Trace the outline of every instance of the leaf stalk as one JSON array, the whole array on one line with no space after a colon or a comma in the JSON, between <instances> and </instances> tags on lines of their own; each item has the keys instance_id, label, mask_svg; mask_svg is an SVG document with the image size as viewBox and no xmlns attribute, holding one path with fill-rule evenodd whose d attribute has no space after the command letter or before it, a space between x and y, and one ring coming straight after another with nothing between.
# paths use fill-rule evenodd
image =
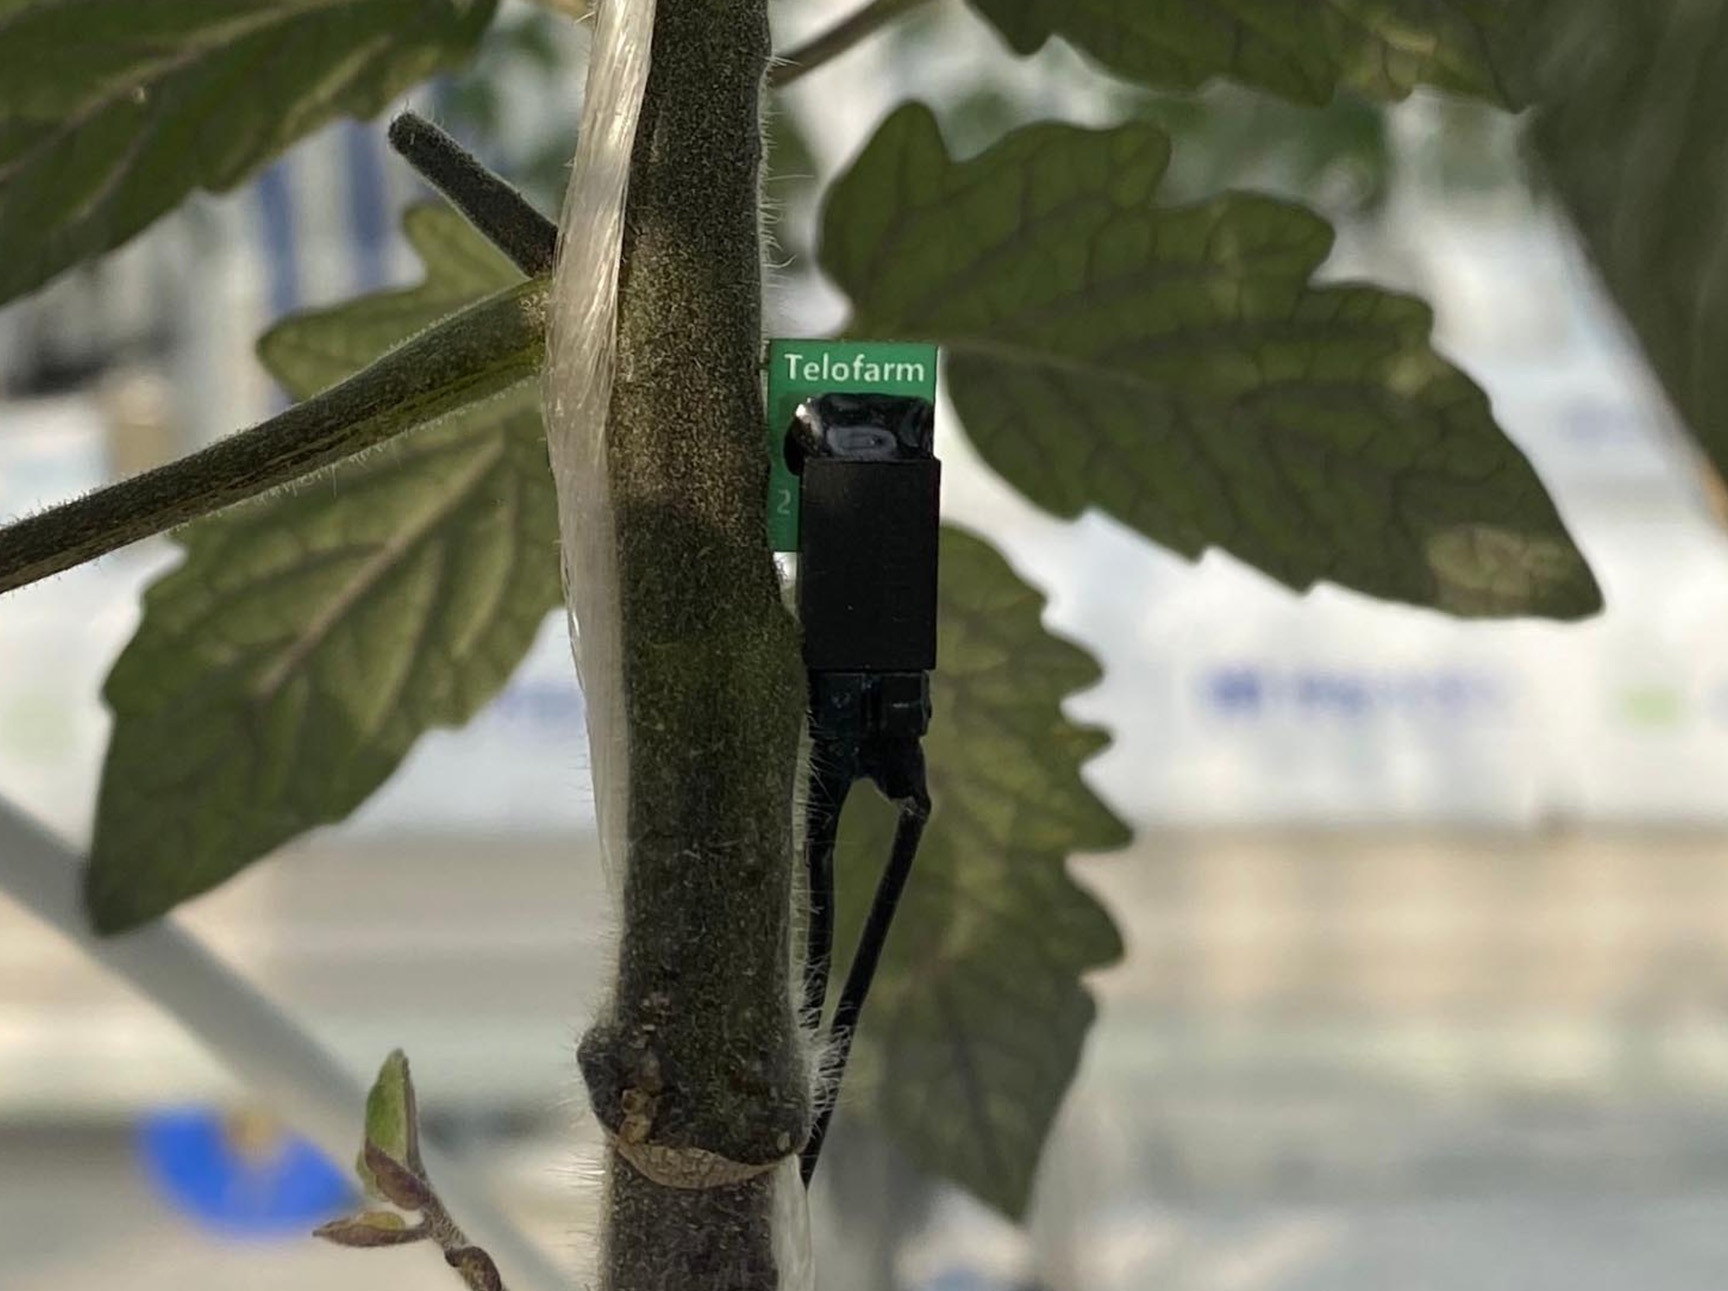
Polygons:
<instances>
[{"instance_id":1,"label":"leaf stalk","mask_svg":"<svg viewBox=\"0 0 1728 1291\"><path fill-rule=\"evenodd\" d=\"M556 258L557 226L533 207L519 192L433 123L413 112L403 112L392 121L388 131L389 144L464 217L530 278L549 273Z\"/></svg>"},{"instance_id":2,"label":"leaf stalk","mask_svg":"<svg viewBox=\"0 0 1728 1291\"><path fill-rule=\"evenodd\" d=\"M198 452L0 528L0 593L22 587L271 491L535 377L543 361L547 284L538 278L483 300L393 349L354 376L252 428L230 436Z\"/></svg>"}]
</instances>

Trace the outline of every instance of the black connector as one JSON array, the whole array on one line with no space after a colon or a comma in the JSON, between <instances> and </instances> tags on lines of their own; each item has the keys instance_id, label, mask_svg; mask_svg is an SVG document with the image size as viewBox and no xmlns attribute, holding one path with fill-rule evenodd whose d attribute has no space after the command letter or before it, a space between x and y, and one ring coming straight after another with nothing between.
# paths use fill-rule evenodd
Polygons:
<instances>
[{"instance_id":1,"label":"black connector","mask_svg":"<svg viewBox=\"0 0 1728 1291\"><path fill-rule=\"evenodd\" d=\"M835 1091L930 810L921 742L931 720L929 672L936 664L940 464L933 455L933 407L925 399L882 395L824 394L799 405L786 442L786 462L800 477L801 523L799 600L809 684L812 760L805 837L809 898L805 968L805 1010L812 1026L819 1026L828 994L834 923L834 856L841 812L854 783L868 779L901 811L893 846L829 1027ZM801 1153L801 1174L808 1184L819 1158L833 1108L829 1100Z\"/></svg>"}]
</instances>

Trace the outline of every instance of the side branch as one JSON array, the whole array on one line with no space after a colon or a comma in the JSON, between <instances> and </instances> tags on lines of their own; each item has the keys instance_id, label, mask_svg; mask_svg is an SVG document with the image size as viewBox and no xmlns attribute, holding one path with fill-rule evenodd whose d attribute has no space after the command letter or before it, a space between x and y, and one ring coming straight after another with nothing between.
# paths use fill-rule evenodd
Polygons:
<instances>
[{"instance_id":1,"label":"side branch","mask_svg":"<svg viewBox=\"0 0 1728 1291\"><path fill-rule=\"evenodd\" d=\"M530 278L551 272L555 261L558 227L533 207L520 193L430 121L412 112L404 112L391 122L387 136L392 147L461 214Z\"/></svg>"},{"instance_id":2,"label":"side branch","mask_svg":"<svg viewBox=\"0 0 1728 1291\"><path fill-rule=\"evenodd\" d=\"M927 4L931 0L873 0L869 4L826 31L777 58L769 74L769 86L775 89L783 88L847 52L890 23Z\"/></svg>"},{"instance_id":3,"label":"side branch","mask_svg":"<svg viewBox=\"0 0 1728 1291\"><path fill-rule=\"evenodd\" d=\"M265 493L535 376L543 358L547 287L537 279L485 300L397 347L359 373L255 427L237 433L191 455L0 528L0 593L16 589Z\"/></svg>"}]
</instances>

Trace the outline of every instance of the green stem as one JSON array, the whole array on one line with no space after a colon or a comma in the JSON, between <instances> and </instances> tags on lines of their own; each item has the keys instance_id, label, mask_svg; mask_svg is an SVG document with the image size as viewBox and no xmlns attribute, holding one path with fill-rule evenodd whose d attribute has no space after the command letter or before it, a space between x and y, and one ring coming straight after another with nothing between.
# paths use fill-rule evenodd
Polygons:
<instances>
[{"instance_id":1,"label":"green stem","mask_svg":"<svg viewBox=\"0 0 1728 1291\"><path fill-rule=\"evenodd\" d=\"M769 84L776 89L783 88L845 53L884 27L913 11L929 4L932 0L874 0L833 27L777 59L769 77Z\"/></svg>"},{"instance_id":2,"label":"green stem","mask_svg":"<svg viewBox=\"0 0 1728 1291\"><path fill-rule=\"evenodd\" d=\"M534 280L485 300L390 351L361 372L253 428L236 433L196 453L0 528L0 593L22 587L287 484L536 375L543 358L547 288L544 280Z\"/></svg>"},{"instance_id":3,"label":"green stem","mask_svg":"<svg viewBox=\"0 0 1728 1291\"><path fill-rule=\"evenodd\" d=\"M795 1154L811 1127L810 1084L791 988L792 800L805 701L798 632L783 604L766 537L768 450L758 373L761 332L761 88L769 50L766 0L661 0L654 25L652 64L632 161L617 315L618 358L607 428L609 487L616 524L623 696L629 747L626 875L617 983L609 1009L582 1041L580 1057L594 1110L616 1141L609 1168L602 1286L608 1291L774 1291L778 1280L770 1231L776 1163Z\"/></svg>"}]
</instances>

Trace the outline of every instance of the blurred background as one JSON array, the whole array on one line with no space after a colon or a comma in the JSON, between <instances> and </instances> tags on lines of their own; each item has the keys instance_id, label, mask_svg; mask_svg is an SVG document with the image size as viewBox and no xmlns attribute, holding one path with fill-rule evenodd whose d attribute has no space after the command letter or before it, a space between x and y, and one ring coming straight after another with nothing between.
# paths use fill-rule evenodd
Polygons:
<instances>
[{"instance_id":1,"label":"blurred background","mask_svg":"<svg viewBox=\"0 0 1728 1291\"><path fill-rule=\"evenodd\" d=\"M1415 290L1436 305L1440 347L1489 390L1503 425L1534 462L1603 583L1609 610L1587 625L1461 624L1324 587L1301 599L1221 554L1191 566L1098 516L1068 525L1030 509L975 461L953 416L939 422L948 515L990 535L1051 599L1048 622L1102 659L1107 679L1070 708L1116 735L1089 778L1138 833L1130 850L1071 863L1123 926L1128 958L1092 982L1103 1008L1021 1229L911 1168L867 1129L843 1125L812 1207L826 1291L1524 1291L1717 1290L1728 1262L1728 555L1716 495L1557 216L1522 171L1517 120L1424 94L1389 111L1350 99L1309 111L1236 90L1154 99L1105 80L1060 45L1022 62L958 4L938 6L785 93L773 129L774 331L818 335L845 315L810 263L817 193L900 99L929 98L962 153L1039 116L1099 124L1147 113L1175 134L1174 200L1242 185L1303 196L1339 223L1339 248L1325 271ZM596 1140L576 1078L573 1051L609 956L577 692L562 624L551 619L526 669L472 726L433 734L364 810L190 906L180 920L363 1073L397 1044L413 1056L430 1127L560 1263L579 1268L591 1225ZM209 1127L240 1154L277 1151L280 1131L198 1044L132 990L0 896L0 1282L10 1291L454 1286L424 1248L356 1255L301 1236L342 1192L313 1159L284 1223L240 1225L198 1201ZM275 317L414 278L396 215L424 194L372 123L329 129L233 195L201 198L126 249L0 313L0 515L14 515L185 452L281 406L250 345ZM100 681L136 622L138 592L175 557L157 540L8 598L0 608L0 795L82 847L106 735ZM554 212L570 147L586 37L538 8L510 3L479 64L414 100ZM855 0L800 0L778 15L782 45L826 27Z\"/></svg>"}]
</instances>

